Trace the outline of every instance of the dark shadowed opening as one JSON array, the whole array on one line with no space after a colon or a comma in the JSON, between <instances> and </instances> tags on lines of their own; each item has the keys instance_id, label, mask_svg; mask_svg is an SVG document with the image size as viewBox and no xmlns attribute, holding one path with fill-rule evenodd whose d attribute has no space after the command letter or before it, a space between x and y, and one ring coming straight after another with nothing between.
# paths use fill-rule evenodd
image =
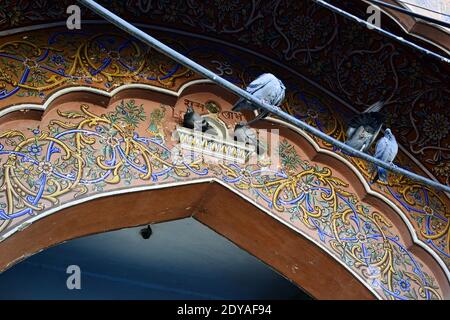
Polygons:
<instances>
[{"instance_id":1,"label":"dark shadowed opening","mask_svg":"<svg viewBox=\"0 0 450 320\"><path fill-rule=\"evenodd\" d=\"M141 227L130 228L88 236L66 242L43 251L23 261L0 275L0 299L7 299L311 299L301 289L252 255L241 249L231 242L195 220L191 218L156 224L151 227L153 232L149 239L145 240L140 234ZM69 290L66 285L67 279L72 273L68 274L66 269L72 265L79 265L81 273L81 290Z\"/></svg>"}]
</instances>

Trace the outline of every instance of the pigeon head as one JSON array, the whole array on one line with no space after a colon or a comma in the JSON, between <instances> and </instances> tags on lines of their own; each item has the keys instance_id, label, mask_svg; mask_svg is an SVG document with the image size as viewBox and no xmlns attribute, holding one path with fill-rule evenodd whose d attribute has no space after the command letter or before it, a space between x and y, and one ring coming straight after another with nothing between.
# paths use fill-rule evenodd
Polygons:
<instances>
[{"instance_id":1,"label":"pigeon head","mask_svg":"<svg viewBox=\"0 0 450 320\"><path fill-rule=\"evenodd\" d=\"M390 129L388 127L385 131L385 136L390 138L392 139L394 137Z\"/></svg>"}]
</instances>

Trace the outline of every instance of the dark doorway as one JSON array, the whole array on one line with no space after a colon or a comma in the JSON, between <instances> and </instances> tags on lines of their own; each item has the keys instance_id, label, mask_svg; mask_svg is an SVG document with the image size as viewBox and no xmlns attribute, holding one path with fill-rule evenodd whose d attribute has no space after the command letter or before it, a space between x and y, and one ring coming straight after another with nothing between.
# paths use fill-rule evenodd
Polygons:
<instances>
[{"instance_id":1,"label":"dark doorway","mask_svg":"<svg viewBox=\"0 0 450 320\"><path fill-rule=\"evenodd\" d=\"M120 230L79 238L48 249L31 257L0 274L0 299L7 299L311 299L302 290L262 262L200 223L191 218L153 225L150 239L144 239L140 234L141 227ZM66 272L69 265L78 265L81 271L81 290L67 290L66 281L69 276Z\"/></svg>"}]
</instances>

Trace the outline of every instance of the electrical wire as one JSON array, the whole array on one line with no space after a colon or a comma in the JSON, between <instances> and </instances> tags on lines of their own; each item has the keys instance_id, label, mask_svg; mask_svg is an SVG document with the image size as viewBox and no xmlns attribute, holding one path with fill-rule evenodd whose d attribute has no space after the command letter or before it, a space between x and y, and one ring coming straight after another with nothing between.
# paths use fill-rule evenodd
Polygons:
<instances>
[{"instance_id":1,"label":"electrical wire","mask_svg":"<svg viewBox=\"0 0 450 320\"><path fill-rule=\"evenodd\" d=\"M403 4L406 4L423 10L438 14L446 17L450 17L450 14L449 14L442 12L436 11L432 9L426 8L413 3L400 0L396 0L399 2Z\"/></svg>"},{"instance_id":2,"label":"electrical wire","mask_svg":"<svg viewBox=\"0 0 450 320\"><path fill-rule=\"evenodd\" d=\"M401 7L396 6L382 1L374 0L368 0L368 2L381 6L395 10L403 13L407 15L415 17L421 19L446 28L450 28L450 23L448 23L444 21L432 18Z\"/></svg>"}]
</instances>

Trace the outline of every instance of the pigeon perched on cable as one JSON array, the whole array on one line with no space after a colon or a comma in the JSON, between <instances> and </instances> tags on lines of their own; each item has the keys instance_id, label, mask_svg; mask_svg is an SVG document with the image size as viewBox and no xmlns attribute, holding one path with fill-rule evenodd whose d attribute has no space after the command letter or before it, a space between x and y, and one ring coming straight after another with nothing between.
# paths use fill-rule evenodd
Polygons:
<instances>
[{"instance_id":1,"label":"pigeon perched on cable","mask_svg":"<svg viewBox=\"0 0 450 320\"><path fill-rule=\"evenodd\" d=\"M352 118L348 125L346 144L360 151L367 152L379 133L384 122L385 122L386 118L385 114L380 112L380 111L384 105L384 101L378 101L372 105L362 113Z\"/></svg>"},{"instance_id":2,"label":"pigeon perched on cable","mask_svg":"<svg viewBox=\"0 0 450 320\"><path fill-rule=\"evenodd\" d=\"M252 128L246 124L242 123L240 123L235 126L234 133L234 140L247 144L255 146L258 154L262 154L265 150L261 143L258 141L256 130Z\"/></svg>"},{"instance_id":3,"label":"pigeon perched on cable","mask_svg":"<svg viewBox=\"0 0 450 320\"><path fill-rule=\"evenodd\" d=\"M376 158L385 162L392 163L394 160L398 152L398 144L395 138L390 129L386 129L384 136L378 142L376 146L376 150L374 156ZM386 169L381 167L377 167L377 172L372 182L373 184L380 179L382 181L387 181L387 174Z\"/></svg>"},{"instance_id":4,"label":"pigeon perched on cable","mask_svg":"<svg viewBox=\"0 0 450 320\"><path fill-rule=\"evenodd\" d=\"M263 102L273 106L279 108L285 97L285 92L286 88L282 82L272 74L266 73L261 75L249 84L249 85L246 89L246 91ZM259 115L252 120L246 124L250 124L254 122L264 118L268 116L269 111L258 107L253 104L249 101L241 98L233 107L232 110L238 112L245 110L259 110Z\"/></svg>"},{"instance_id":5,"label":"pigeon perched on cable","mask_svg":"<svg viewBox=\"0 0 450 320\"><path fill-rule=\"evenodd\" d=\"M206 120L205 118L204 118L193 110L192 106L188 106L186 114L184 115L183 122L183 126L190 129L193 129L204 132L208 131L208 133L214 133L215 131Z\"/></svg>"}]
</instances>

